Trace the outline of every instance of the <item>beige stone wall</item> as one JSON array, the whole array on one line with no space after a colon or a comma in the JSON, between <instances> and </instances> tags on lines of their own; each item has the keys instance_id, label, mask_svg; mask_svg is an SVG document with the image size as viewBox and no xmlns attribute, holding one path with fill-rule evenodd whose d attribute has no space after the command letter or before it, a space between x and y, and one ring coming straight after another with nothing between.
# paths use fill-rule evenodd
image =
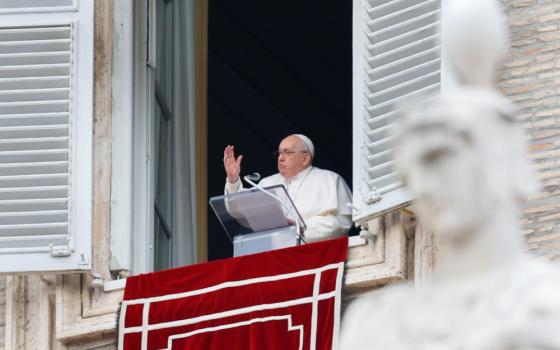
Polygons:
<instances>
[{"instance_id":1,"label":"beige stone wall","mask_svg":"<svg viewBox=\"0 0 560 350\"><path fill-rule=\"evenodd\" d=\"M6 305L5 290L6 285L5 281L5 277L1 276L0 277L0 349L4 349L5 347L5 309Z\"/></svg>"},{"instance_id":2,"label":"beige stone wall","mask_svg":"<svg viewBox=\"0 0 560 350\"><path fill-rule=\"evenodd\" d=\"M502 73L499 85L503 92L519 106L519 118L528 133L531 153L542 187L541 191L532 197L524 212L523 224L530 251L553 260L560 260L560 2L556 0L502 0L507 13L510 27L512 48L510 56Z\"/></svg>"}]
</instances>

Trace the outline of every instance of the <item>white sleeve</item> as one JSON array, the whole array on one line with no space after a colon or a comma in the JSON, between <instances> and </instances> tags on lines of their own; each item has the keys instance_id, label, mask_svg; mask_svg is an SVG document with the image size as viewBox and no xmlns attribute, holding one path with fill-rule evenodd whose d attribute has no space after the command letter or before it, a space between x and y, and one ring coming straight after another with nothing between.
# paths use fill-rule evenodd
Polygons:
<instances>
[{"instance_id":1,"label":"white sleeve","mask_svg":"<svg viewBox=\"0 0 560 350\"><path fill-rule=\"evenodd\" d=\"M306 241L309 242L317 241L340 236L347 234L352 225L351 215L337 215L329 214L327 215L316 215L306 219L306 224L307 228L304 233Z\"/></svg>"},{"instance_id":2,"label":"white sleeve","mask_svg":"<svg viewBox=\"0 0 560 350\"><path fill-rule=\"evenodd\" d=\"M351 227L352 223L351 218L352 214L352 210L348 205L348 203L352 203L352 193L343 178L339 176L337 180L337 205L338 205L337 209L337 213L338 217L343 216L350 222L349 227Z\"/></svg>"},{"instance_id":3,"label":"white sleeve","mask_svg":"<svg viewBox=\"0 0 560 350\"><path fill-rule=\"evenodd\" d=\"M229 194L236 193L244 189L243 183L240 177L237 182L233 183L230 183L226 177L224 192L224 194ZM264 187L276 184L274 178L274 174L273 176L269 176L264 178L259 182L259 186Z\"/></svg>"},{"instance_id":4,"label":"white sleeve","mask_svg":"<svg viewBox=\"0 0 560 350\"><path fill-rule=\"evenodd\" d=\"M224 192L225 194L236 193L240 191L243 187L241 180L239 178L236 183L231 183L226 179L226 180Z\"/></svg>"},{"instance_id":5,"label":"white sleeve","mask_svg":"<svg viewBox=\"0 0 560 350\"><path fill-rule=\"evenodd\" d=\"M333 208L325 212L309 217L305 220L307 227L305 235L307 241L314 241L346 235L352 226L352 212L346 203L351 202L352 195L350 190L342 177L336 175L336 182L331 183L332 190L336 191Z\"/></svg>"}]
</instances>

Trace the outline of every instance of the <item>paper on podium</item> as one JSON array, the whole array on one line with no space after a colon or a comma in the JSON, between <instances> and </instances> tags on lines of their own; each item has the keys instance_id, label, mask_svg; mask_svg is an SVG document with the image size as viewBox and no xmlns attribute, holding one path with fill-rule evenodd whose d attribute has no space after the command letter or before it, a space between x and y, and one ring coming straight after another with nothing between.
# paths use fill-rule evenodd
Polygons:
<instances>
[{"instance_id":1,"label":"paper on podium","mask_svg":"<svg viewBox=\"0 0 560 350\"><path fill-rule=\"evenodd\" d=\"M291 211L297 216L301 228L305 228L305 224L283 185L268 186L265 189L281 199L284 204L288 206L292 210L286 210L280 202L276 199L258 189L254 188L240 191L236 193L212 197L209 202L229 238L233 241L233 237L243 234L255 233L289 227L294 225L294 220L290 215L285 215Z\"/></svg>"},{"instance_id":2,"label":"paper on podium","mask_svg":"<svg viewBox=\"0 0 560 350\"><path fill-rule=\"evenodd\" d=\"M238 196L226 201L230 215L236 218L243 218L246 222L248 226L253 232L257 232L269 230L277 228L290 226L279 201L272 198L267 194L261 191L258 191L249 196Z\"/></svg>"}]
</instances>

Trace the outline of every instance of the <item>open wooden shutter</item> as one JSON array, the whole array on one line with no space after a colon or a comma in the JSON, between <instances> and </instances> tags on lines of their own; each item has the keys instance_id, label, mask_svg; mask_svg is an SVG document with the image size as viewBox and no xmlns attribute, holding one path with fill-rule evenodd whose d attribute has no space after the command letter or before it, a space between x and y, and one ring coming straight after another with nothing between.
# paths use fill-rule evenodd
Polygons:
<instances>
[{"instance_id":1,"label":"open wooden shutter","mask_svg":"<svg viewBox=\"0 0 560 350\"><path fill-rule=\"evenodd\" d=\"M61 0L20 0L16 1L0 1L0 272L71 270L89 269L91 260L91 193L93 50L93 1Z\"/></svg>"},{"instance_id":2,"label":"open wooden shutter","mask_svg":"<svg viewBox=\"0 0 560 350\"><path fill-rule=\"evenodd\" d=\"M361 224L370 219L407 204L412 197L407 193L394 170L393 163L391 129L395 121L396 107L408 99L423 96L427 98L439 94L441 77L440 23L439 19L441 4L440 0L354 0L353 47L353 86L354 156L353 161L354 205L357 209L353 219Z\"/></svg>"}]
</instances>

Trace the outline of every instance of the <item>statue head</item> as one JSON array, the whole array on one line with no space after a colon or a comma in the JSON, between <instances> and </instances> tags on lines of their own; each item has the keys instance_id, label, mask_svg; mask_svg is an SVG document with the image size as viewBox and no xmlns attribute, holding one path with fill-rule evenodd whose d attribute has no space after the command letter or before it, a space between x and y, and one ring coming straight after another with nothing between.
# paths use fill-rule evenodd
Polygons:
<instances>
[{"instance_id":1,"label":"statue head","mask_svg":"<svg viewBox=\"0 0 560 350\"><path fill-rule=\"evenodd\" d=\"M535 184L527 158L523 133L513 118L513 106L495 92L485 89L462 89L451 95L446 95L428 102L413 104L403 112L396 127L396 141L395 150L396 164L405 184L414 194L416 211L421 221L435 232L458 241L462 241L483 230L483 226L489 224L499 211L516 221L520 203L534 188Z\"/></svg>"},{"instance_id":2,"label":"statue head","mask_svg":"<svg viewBox=\"0 0 560 350\"><path fill-rule=\"evenodd\" d=\"M451 72L458 78L459 82L455 89L447 88L439 98L423 103L414 103L405 110L398 125L396 153L397 165L406 184L415 196L416 209L421 219L436 232L454 237L459 241L488 226L499 210L500 216L508 216L515 222L520 200L531 192L535 184L529 167L523 133L514 119L514 107L492 88L498 66L505 54L508 44L504 17L498 3L494 0L451 0L445 5L442 20L443 51Z\"/></svg>"}]
</instances>

